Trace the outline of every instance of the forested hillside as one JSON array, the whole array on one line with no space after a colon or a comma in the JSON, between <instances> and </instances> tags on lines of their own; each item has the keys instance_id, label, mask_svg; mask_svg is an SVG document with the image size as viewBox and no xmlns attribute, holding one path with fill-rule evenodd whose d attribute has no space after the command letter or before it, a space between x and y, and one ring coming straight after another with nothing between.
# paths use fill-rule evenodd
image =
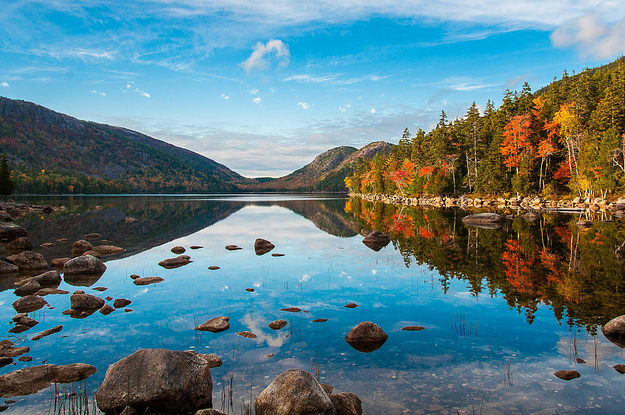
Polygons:
<instances>
[{"instance_id":1,"label":"forested hillside","mask_svg":"<svg viewBox=\"0 0 625 415\"><path fill-rule=\"evenodd\" d=\"M448 120L443 111L437 126L428 133L420 129L413 135L406 129L400 142L387 157L376 156L372 161L359 163L352 175L346 178L346 184L351 191L365 193L382 193L404 195L482 194L495 195L508 193L539 194L546 196L582 195L586 197L625 193L625 57L610 64L571 75L565 71L562 78L534 93L526 82L521 91L505 91L502 105L497 109L489 100L481 113L475 102L461 119Z\"/></svg>"},{"instance_id":2,"label":"forested hillside","mask_svg":"<svg viewBox=\"0 0 625 415\"><path fill-rule=\"evenodd\" d=\"M7 153L17 187L16 193L109 193L226 192L239 191L235 184L250 181L209 158L127 129L79 120L32 103L0 97L0 153Z\"/></svg>"}]
</instances>

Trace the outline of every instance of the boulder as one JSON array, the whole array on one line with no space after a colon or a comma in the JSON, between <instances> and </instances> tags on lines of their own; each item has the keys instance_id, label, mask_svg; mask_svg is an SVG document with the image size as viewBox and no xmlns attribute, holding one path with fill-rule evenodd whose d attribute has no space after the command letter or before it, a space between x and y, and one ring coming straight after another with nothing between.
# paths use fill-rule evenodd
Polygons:
<instances>
[{"instance_id":1,"label":"boulder","mask_svg":"<svg viewBox=\"0 0 625 415\"><path fill-rule=\"evenodd\" d=\"M63 268L66 262L67 262L72 258L56 258L51 261L52 267L57 268Z\"/></svg>"},{"instance_id":2,"label":"boulder","mask_svg":"<svg viewBox=\"0 0 625 415\"><path fill-rule=\"evenodd\" d=\"M35 280L31 280L31 281L15 289L14 292L15 295L22 297L35 294L41 289L41 285Z\"/></svg>"},{"instance_id":3,"label":"boulder","mask_svg":"<svg viewBox=\"0 0 625 415\"><path fill-rule=\"evenodd\" d=\"M245 338L256 339L257 337L257 335L249 331L243 331L241 332L236 332L236 334L240 336Z\"/></svg>"},{"instance_id":4,"label":"boulder","mask_svg":"<svg viewBox=\"0 0 625 415\"><path fill-rule=\"evenodd\" d=\"M72 259L66 262L63 268L64 275L66 280L68 275L101 274L107 269L106 265L101 261L93 256L89 255L84 256L80 256Z\"/></svg>"},{"instance_id":5,"label":"boulder","mask_svg":"<svg viewBox=\"0 0 625 415\"><path fill-rule=\"evenodd\" d=\"M255 242L254 247L256 255L260 256L265 254L269 252L275 248L275 247L276 246L269 241L261 238L257 238Z\"/></svg>"},{"instance_id":6,"label":"boulder","mask_svg":"<svg viewBox=\"0 0 625 415\"><path fill-rule=\"evenodd\" d=\"M6 249L11 250L29 250L33 248L34 246L30 239L27 237L19 237L10 242L6 245Z\"/></svg>"},{"instance_id":7,"label":"boulder","mask_svg":"<svg viewBox=\"0 0 625 415\"><path fill-rule=\"evenodd\" d=\"M19 356L29 352L31 348L24 346L18 347L14 347L14 344L9 340L4 340L0 342L0 357L9 357L11 358Z\"/></svg>"},{"instance_id":8,"label":"boulder","mask_svg":"<svg viewBox=\"0 0 625 415\"><path fill-rule=\"evenodd\" d=\"M60 295L69 294L69 291L63 290L56 288L43 288L38 291L34 294L41 296L44 296L53 294Z\"/></svg>"},{"instance_id":9,"label":"boulder","mask_svg":"<svg viewBox=\"0 0 625 415\"><path fill-rule=\"evenodd\" d=\"M20 270L39 270L48 268L48 264L45 259L41 254L30 251L25 251L16 255L10 256L7 259L19 267Z\"/></svg>"},{"instance_id":10,"label":"boulder","mask_svg":"<svg viewBox=\"0 0 625 415\"><path fill-rule=\"evenodd\" d=\"M29 317L26 313L20 313L13 317L12 321L16 323L16 324L23 325L30 327L34 327L39 322Z\"/></svg>"},{"instance_id":11,"label":"boulder","mask_svg":"<svg viewBox=\"0 0 625 415\"><path fill-rule=\"evenodd\" d=\"M5 274L16 273L19 271L19 267L16 265L5 260L0 260L0 274Z\"/></svg>"},{"instance_id":12,"label":"boulder","mask_svg":"<svg viewBox=\"0 0 625 415\"><path fill-rule=\"evenodd\" d=\"M361 322L351 330L345 337L345 341L356 350L365 353L371 352L380 348L385 343L388 338L388 336L381 327L371 322Z\"/></svg>"},{"instance_id":13,"label":"boulder","mask_svg":"<svg viewBox=\"0 0 625 415\"><path fill-rule=\"evenodd\" d=\"M327 394L311 373L305 371L300 369L291 369L281 374L264 390L260 393L255 402L255 411L256 415L336 415L337 413L335 408Z\"/></svg>"},{"instance_id":14,"label":"boulder","mask_svg":"<svg viewBox=\"0 0 625 415\"><path fill-rule=\"evenodd\" d=\"M182 254L187 251L186 250L183 246L173 246L175 247L171 248L171 252L178 255Z\"/></svg>"},{"instance_id":15,"label":"boulder","mask_svg":"<svg viewBox=\"0 0 625 415\"><path fill-rule=\"evenodd\" d=\"M368 247L373 250L377 252L379 251L390 243L391 239L389 235L384 234L380 231L374 230L365 237L362 242Z\"/></svg>"},{"instance_id":16,"label":"boulder","mask_svg":"<svg viewBox=\"0 0 625 415\"><path fill-rule=\"evenodd\" d=\"M90 294L75 294L70 295L71 309L76 310L97 310L103 307L106 302L102 299Z\"/></svg>"},{"instance_id":17,"label":"boulder","mask_svg":"<svg viewBox=\"0 0 625 415\"><path fill-rule=\"evenodd\" d=\"M625 347L625 315L623 315L613 319L607 323L602 327L602 331L606 338L613 343L621 347L621 348Z\"/></svg>"},{"instance_id":18,"label":"boulder","mask_svg":"<svg viewBox=\"0 0 625 415\"><path fill-rule=\"evenodd\" d=\"M161 261L157 264L159 265L166 269L172 269L180 267L188 264L193 261L191 261L189 256L187 255L180 255L179 257L166 259L162 261Z\"/></svg>"},{"instance_id":19,"label":"boulder","mask_svg":"<svg viewBox=\"0 0 625 415\"><path fill-rule=\"evenodd\" d=\"M125 252L125 249L120 247L109 245L97 245L99 246L94 246L92 250L97 252L102 256L108 256L117 254Z\"/></svg>"},{"instance_id":20,"label":"boulder","mask_svg":"<svg viewBox=\"0 0 625 415\"><path fill-rule=\"evenodd\" d=\"M115 308L114 308L107 304L106 304L99 310L101 314L106 315L107 315L115 311Z\"/></svg>"},{"instance_id":21,"label":"boulder","mask_svg":"<svg viewBox=\"0 0 625 415\"><path fill-rule=\"evenodd\" d=\"M81 254L81 256L85 256L90 255L95 257L99 259L103 256L98 252L94 250L90 250Z\"/></svg>"},{"instance_id":22,"label":"boulder","mask_svg":"<svg viewBox=\"0 0 625 415\"><path fill-rule=\"evenodd\" d=\"M38 310L44 306L48 304L43 298L35 295L29 295L21 298L15 301L12 305L15 310L19 313L26 313Z\"/></svg>"},{"instance_id":23,"label":"boulder","mask_svg":"<svg viewBox=\"0 0 625 415\"><path fill-rule=\"evenodd\" d=\"M0 396L5 398L10 397L34 394L41 390L46 388L52 383L69 383L81 381L96 373L97 369L93 366L86 364L78 363L69 365L59 366L49 364L29 367L5 374L0 377Z\"/></svg>"},{"instance_id":24,"label":"boulder","mask_svg":"<svg viewBox=\"0 0 625 415\"><path fill-rule=\"evenodd\" d=\"M6 240L10 241L20 237L27 237L27 232L23 227L10 223L4 222L0 222L0 240Z\"/></svg>"},{"instance_id":25,"label":"boulder","mask_svg":"<svg viewBox=\"0 0 625 415\"><path fill-rule=\"evenodd\" d=\"M140 286L152 284L157 283L164 281L164 279L160 277L154 276L153 277L135 278L133 281L134 284Z\"/></svg>"},{"instance_id":26,"label":"boulder","mask_svg":"<svg viewBox=\"0 0 625 415\"><path fill-rule=\"evenodd\" d=\"M72 246L72 254L76 256L78 256L85 252L93 249L93 247L91 243L85 240L77 240Z\"/></svg>"},{"instance_id":27,"label":"boulder","mask_svg":"<svg viewBox=\"0 0 625 415\"><path fill-rule=\"evenodd\" d=\"M51 270L53 271L48 271L42 274L40 274L34 277L34 280L38 282L41 287L55 288L59 286L62 280L59 272L55 270Z\"/></svg>"},{"instance_id":28,"label":"boulder","mask_svg":"<svg viewBox=\"0 0 625 415\"><path fill-rule=\"evenodd\" d=\"M488 229L497 229L503 226L505 219L504 217L498 214L494 213L479 213L465 216L462 221L468 226L481 228Z\"/></svg>"},{"instance_id":29,"label":"boulder","mask_svg":"<svg viewBox=\"0 0 625 415\"><path fill-rule=\"evenodd\" d=\"M349 303L343 306L346 308L354 308L359 307L359 305L355 303Z\"/></svg>"},{"instance_id":30,"label":"boulder","mask_svg":"<svg viewBox=\"0 0 625 415\"><path fill-rule=\"evenodd\" d=\"M578 378L581 376L579 372L575 370L561 370L554 373L555 376L561 379L569 381L570 380Z\"/></svg>"},{"instance_id":31,"label":"boulder","mask_svg":"<svg viewBox=\"0 0 625 415\"><path fill-rule=\"evenodd\" d=\"M118 308L123 308L132 303L132 301L127 299L121 298L119 299L115 299L113 303L113 307L117 309Z\"/></svg>"},{"instance_id":32,"label":"boulder","mask_svg":"<svg viewBox=\"0 0 625 415\"><path fill-rule=\"evenodd\" d=\"M141 411L148 409L168 413L185 413L212 407L212 383L209 360L194 352L171 351L164 349L142 349L108 367L104 380L97 392L96 397L98 408L108 414L118 413L128 406Z\"/></svg>"},{"instance_id":33,"label":"boulder","mask_svg":"<svg viewBox=\"0 0 625 415\"><path fill-rule=\"evenodd\" d=\"M198 326L194 328L194 330L203 331L207 331L217 333L230 329L229 321L229 317L220 316L222 317L217 317L213 318Z\"/></svg>"},{"instance_id":34,"label":"boulder","mask_svg":"<svg viewBox=\"0 0 625 415\"><path fill-rule=\"evenodd\" d=\"M268 324L268 327L274 330L279 330L286 326L288 324L286 320L281 320L275 320Z\"/></svg>"},{"instance_id":35,"label":"boulder","mask_svg":"<svg viewBox=\"0 0 625 415\"><path fill-rule=\"evenodd\" d=\"M225 413L218 411L214 409L203 409L198 411L193 415L226 415Z\"/></svg>"},{"instance_id":36,"label":"boulder","mask_svg":"<svg viewBox=\"0 0 625 415\"><path fill-rule=\"evenodd\" d=\"M336 410L337 415L362 415L362 403L358 396L353 393L344 392L328 396Z\"/></svg>"}]
</instances>

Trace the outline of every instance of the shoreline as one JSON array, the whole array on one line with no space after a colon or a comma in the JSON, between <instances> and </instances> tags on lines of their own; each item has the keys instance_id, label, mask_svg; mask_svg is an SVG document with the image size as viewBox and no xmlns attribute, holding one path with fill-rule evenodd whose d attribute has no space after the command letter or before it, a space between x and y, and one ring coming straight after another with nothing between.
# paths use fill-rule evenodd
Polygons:
<instances>
[{"instance_id":1,"label":"shoreline","mask_svg":"<svg viewBox=\"0 0 625 415\"><path fill-rule=\"evenodd\" d=\"M607 213L617 216L625 216L625 199L619 198L617 202L611 202L603 198L587 199L577 197L572 200L548 200L538 197L520 197L489 199L483 198L430 196L412 197L406 197L395 195L350 193L349 197L357 197L372 202L380 202L388 204L419 207L442 208L458 208L466 210L473 208L494 208L499 210L510 209L521 211L536 211L570 213L598 212Z\"/></svg>"}]
</instances>

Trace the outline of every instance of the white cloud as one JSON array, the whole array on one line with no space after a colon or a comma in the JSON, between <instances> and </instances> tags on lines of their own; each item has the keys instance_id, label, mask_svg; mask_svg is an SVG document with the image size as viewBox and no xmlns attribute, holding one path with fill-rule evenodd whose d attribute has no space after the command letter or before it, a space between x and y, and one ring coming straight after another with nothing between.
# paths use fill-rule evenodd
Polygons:
<instances>
[{"instance_id":1,"label":"white cloud","mask_svg":"<svg viewBox=\"0 0 625 415\"><path fill-rule=\"evenodd\" d=\"M128 83L127 82L126 88L131 88L131 85Z\"/></svg>"},{"instance_id":2,"label":"white cloud","mask_svg":"<svg viewBox=\"0 0 625 415\"><path fill-rule=\"evenodd\" d=\"M280 61L280 66L287 66L289 62L290 54L288 45L277 39L271 39L265 44L259 42L254 46L253 51L249 58L240 64L243 69L248 73L253 69L263 69L267 64L265 57L273 53L275 54L276 59Z\"/></svg>"},{"instance_id":3,"label":"white cloud","mask_svg":"<svg viewBox=\"0 0 625 415\"><path fill-rule=\"evenodd\" d=\"M293 75L283 79L284 82L291 81L295 81L299 83L323 83L334 80L343 74L332 74L316 76L311 75L307 74L301 75Z\"/></svg>"},{"instance_id":4,"label":"white cloud","mask_svg":"<svg viewBox=\"0 0 625 415\"><path fill-rule=\"evenodd\" d=\"M1 85L3 87L7 87L8 89L9 85L7 82L2 82Z\"/></svg>"},{"instance_id":5,"label":"white cloud","mask_svg":"<svg viewBox=\"0 0 625 415\"><path fill-rule=\"evenodd\" d=\"M252 89L248 92L252 95L254 95L258 94L259 90L257 89Z\"/></svg>"},{"instance_id":6,"label":"white cloud","mask_svg":"<svg viewBox=\"0 0 625 415\"><path fill-rule=\"evenodd\" d=\"M346 106L345 104L345 107L340 106L339 109L342 112L348 111L346 110L351 107L351 104L347 104Z\"/></svg>"},{"instance_id":7,"label":"white cloud","mask_svg":"<svg viewBox=\"0 0 625 415\"><path fill-rule=\"evenodd\" d=\"M299 102L298 105L302 107L302 109L306 110L310 108L310 105L307 103Z\"/></svg>"},{"instance_id":8,"label":"white cloud","mask_svg":"<svg viewBox=\"0 0 625 415\"><path fill-rule=\"evenodd\" d=\"M228 100L229 98L229 96L224 93L222 93L221 96L223 99Z\"/></svg>"},{"instance_id":9,"label":"white cloud","mask_svg":"<svg viewBox=\"0 0 625 415\"><path fill-rule=\"evenodd\" d=\"M106 93L97 91L98 90L91 90L91 93L100 95L101 96L106 96Z\"/></svg>"},{"instance_id":10,"label":"white cloud","mask_svg":"<svg viewBox=\"0 0 625 415\"><path fill-rule=\"evenodd\" d=\"M610 24L602 17L596 14L591 13L568 21L559 26L550 36L553 45L562 48L576 48L583 58L592 57L599 59L610 59L625 53L625 17L618 21Z\"/></svg>"},{"instance_id":11,"label":"white cloud","mask_svg":"<svg viewBox=\"0 0 625 415\"><path fill-rule=\"evenodd\" d=\"M377 113L376 112L376 110L375 109L371 109L370 113L373 114Z\"/></svg>"},{"instance_id":12,"label":"white cloud","mask_svg":"<svg viewBox=\"0 0 625 415\"><path fill-rule=\"evenodd\" d=\"M150 94L140 89L136 88L135 87L134 91L147 98L150 98Z\"/></svg>"},{"instance_id":13,"label":"white cloud","mask_svg":"<svg viewBox=\"0 0 625 415\"><path fill-rule=\"evenodd\" d=\"M253 102L257 104L260 104L262 100L260 99L262 98L257 97L253 99Z\"/></svg>"}]
</instances>

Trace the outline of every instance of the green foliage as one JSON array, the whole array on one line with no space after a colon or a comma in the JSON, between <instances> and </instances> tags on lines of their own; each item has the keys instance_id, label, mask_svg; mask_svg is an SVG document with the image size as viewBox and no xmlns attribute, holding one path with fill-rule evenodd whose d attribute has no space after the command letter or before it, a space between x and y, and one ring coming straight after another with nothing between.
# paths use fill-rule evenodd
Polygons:
<instances>
[{"instance_id":1,"label":"green foliage","mask_svg":"<svg viewBox=\"0 0 625 415\"><path fill-rule=\"evenodd\" d=\"M5 152L0 160L0 195L4 196L12 194L15 190L15 184L11 176L11 170L9 169L6 152Z\"/></svg>"}]
</instances>

